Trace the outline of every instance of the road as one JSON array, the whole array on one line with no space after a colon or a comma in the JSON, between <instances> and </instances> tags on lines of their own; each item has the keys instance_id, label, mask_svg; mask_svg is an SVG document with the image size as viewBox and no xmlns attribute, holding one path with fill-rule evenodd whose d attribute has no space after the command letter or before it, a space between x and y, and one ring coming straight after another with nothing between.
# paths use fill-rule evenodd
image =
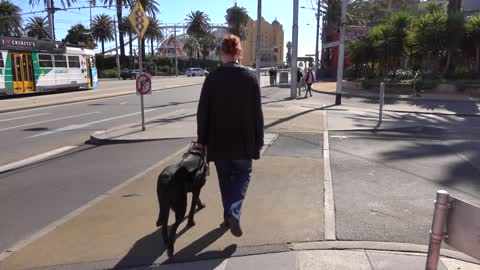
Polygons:
<instances>
[{"instance_id":1,"label":"road","mask_svg":"<svg viewBox=\"0 0 480 270\"><path fill-rule=\"evenodd\" d=\"M424 129L384 132L330 132L330 151L336 213L337 239L350 240L395 241L425 244L431 219L435 190L444 188L461 197L475 203L480 203L480 149L477 145L480 125L478 116L435 115L436 109L472 114L478 111L477 103L469 102L421 103L393 102L385 107L395 112L398 108L414 110L423 109L429 104L437 106L427 114L393 112L385 115L386 120L399 121L405 118ZM84 143L92 132L140 120L139 109L139 99L135 94L83 102L0 114L0 152L0 166L67 146L74 147L60 155L33 165L0 174L0 214L2 221L0 228L0 251L28 236L148 167L187 144L189 140L176 140L104 146L91 146ZM179 110L191 110L197 106L200 86L190 86L155 92L146 98L147 117L174 113ZM262 92L264 107L282 108L288 105L294 105L317 109L334 102L334 97L316 94L313 98L288 101L289 89L264 88ZM376 106L373 101L353 98L344 100L344 105L328 108L329 121L343 122L349 119L359 123L371 124L375 119L364 116L362 112L374 110Z\"/></svg>"}]
</instances>

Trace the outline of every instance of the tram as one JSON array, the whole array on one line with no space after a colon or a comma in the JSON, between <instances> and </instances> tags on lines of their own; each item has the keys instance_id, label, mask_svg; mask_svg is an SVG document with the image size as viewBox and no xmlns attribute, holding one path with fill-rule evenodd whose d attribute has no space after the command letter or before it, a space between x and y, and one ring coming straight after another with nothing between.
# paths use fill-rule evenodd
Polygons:
<instances>
[{"instance_id":1,"label":"tram","mask_svg":"<svg viewBox=\"0 0 480 270\"><path fill-rule=\"evenodd\" d=\"M95 55L93 50L75 46L61 42L31 39L26 38L0 37L0 95L17 95L75 89L92 89L96 87L98 83L97 70L95 66Z\"/></svg>"}]
</instances>

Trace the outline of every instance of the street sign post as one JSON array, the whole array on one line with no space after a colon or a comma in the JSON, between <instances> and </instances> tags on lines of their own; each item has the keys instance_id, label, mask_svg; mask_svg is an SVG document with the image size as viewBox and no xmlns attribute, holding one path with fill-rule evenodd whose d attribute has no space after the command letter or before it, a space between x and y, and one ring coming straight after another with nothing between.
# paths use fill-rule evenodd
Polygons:
<instances>
[{"instance_id":1,"label":"street sign post","mask_svg":"<svg viewBox=\"0 0 480 270\"><path fill-rule=\"evenodd\" d=\"M134 31L137 33L138 38L139 60L139 69L141 75L142 73L142 41L149 24L149 21L144 9L140 2L142 1L137 1L133 7L131 12L128 18ZM141 104L142 126L142 131L145 131L144 102L143 98L144 94L140 94ZM137 93L139 92L138 87L138 80L139 76L137 78ZM147 79L150 81L148 84L151 88L151 83L151 79Z\"/></svg>"}]
</instances>

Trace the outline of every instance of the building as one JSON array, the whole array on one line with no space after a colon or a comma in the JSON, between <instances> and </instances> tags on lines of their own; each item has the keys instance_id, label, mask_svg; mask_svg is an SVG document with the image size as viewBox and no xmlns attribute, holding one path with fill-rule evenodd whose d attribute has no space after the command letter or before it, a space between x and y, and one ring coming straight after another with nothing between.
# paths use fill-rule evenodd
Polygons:
<instances>
[{"instance_id":1,"label":"building","mask_svg":"<svg viewBox=\"0 0 480 270\"><path fill-rule=\"evenodd\" d=\"M282 65L284 61L284 37L283 26L275 19L271 24L262 17L261 20L261 28L262 32L261 51L262 55L261 60L262 66ZM247 38L242 42L243 50L243 58L240 60L243 65L253 66L256 62L256 58L255 51L256 53L257 22L249 18L246 28Z\"/></svg>"}]
</instances>

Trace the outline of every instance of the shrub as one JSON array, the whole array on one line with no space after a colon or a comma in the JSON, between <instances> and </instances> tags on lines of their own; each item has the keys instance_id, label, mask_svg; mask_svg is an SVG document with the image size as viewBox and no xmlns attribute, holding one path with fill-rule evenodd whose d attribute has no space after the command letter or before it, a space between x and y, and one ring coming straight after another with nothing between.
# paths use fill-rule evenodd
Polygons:
<instances>
[{"instance_id":1,"label":"shrub","mask_svg":"<svg viewBox=\"0 0 480 270\"><path fill-rule=\"evenodd\" d=\"M100 71L100 77L103 78L117 78L118 76L118 74L117 69L108 69Z\"/></svg>"}]
</instances>

